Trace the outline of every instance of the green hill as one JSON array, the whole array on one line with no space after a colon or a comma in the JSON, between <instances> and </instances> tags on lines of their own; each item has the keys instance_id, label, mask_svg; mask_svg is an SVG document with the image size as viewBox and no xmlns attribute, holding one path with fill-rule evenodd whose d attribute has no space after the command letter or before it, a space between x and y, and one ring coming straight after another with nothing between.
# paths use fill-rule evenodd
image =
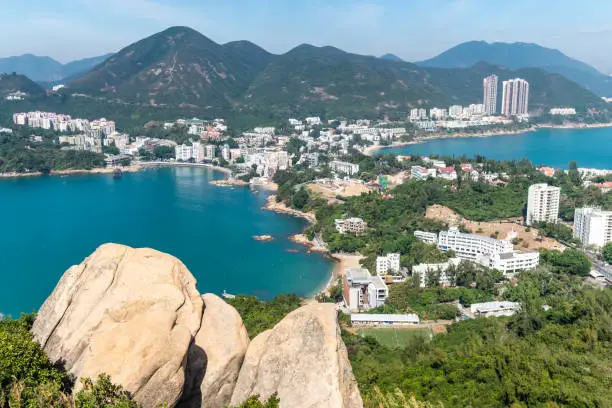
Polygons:
<instances>
[{"instance_id":1,"label":"green hill","mask_svg":"<svg viewBox=\"0 0 612 408\"><path fill-rule=\"evenodd\" d=\"M25 76L17 74L0 74L0 97L3 99L8 94L16 92L23 92L27 94L29 98L33 98L35 99L44 97L46 94L45 90L40 86Z\"/></svg>"},{"instance_id":2,"label":"green hill","mask_svg":"<svg viewBox=\"0 0 612 408\"><path fill-rule=\"evenodd\" d=\"M607 106L600 98L559 74L553 74L540 69L524 69L512 71L485 63L462 69L423 68L414 64L346 53L331 47L320 48L304 45L274 59L254 81L243 100L246 106L268 107L278 114L312 112L334 116L404 114L414 107L448 106L452 104L482 103L482 79L495 72L502 80L518 77L526 79L531 85L530 109L537 112L553 106L573 106L584 112L589 106L604 110Z\"/></svg>"},{"instance_id":3,"label":"green hill","mask_svg":"<svg viewBox=\"0 0 612 408\"><path fill-rule=\"evenodd\" d=\"M231 99L237 97L246 89L257 72L257 65L252 62L253 54L248 46L232 45L224 47L212 41L194 30L184 27L173 27L126 47L85 75L72 82L69 87L72 92L103 96L123 102L145 104L153 106L166 105L204 108L208 106L229 107Z\"/></svg>"}]
</instances>

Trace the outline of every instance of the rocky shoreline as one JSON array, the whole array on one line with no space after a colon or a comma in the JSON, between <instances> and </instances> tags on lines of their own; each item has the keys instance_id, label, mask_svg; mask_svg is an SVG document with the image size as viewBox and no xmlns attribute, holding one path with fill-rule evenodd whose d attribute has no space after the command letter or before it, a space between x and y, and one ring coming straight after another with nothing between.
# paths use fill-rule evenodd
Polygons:
<instances>
[{"instance_id":1,"label":"rocky shoreline","mask_svg":"<svg viewBox=\"0 0 612 408\"><path fill-rule=\"evenodd\" d=\"M421 144L431 141L445 139L470 138L480 138L496 136L514 135L527 133L536 131L538 128L534 126L529 128L513 131L493 131L477 133L467 133L461 132L450 134L438 134L430 136L418 138L407 142L393 142L390 146L376 145L369 146L363 150L363 155L371 156L381 149L400 147Z\"/></svg>"},{"instance_id":2,"label":"rocky shoreline","mask_svg":"<svg viewBox=\"0 0 612 408\"><path fill-rule=\"evenodd\" d=\"M524 134L525 133L534 132L540 129L591 129L612 127L612 123L599 123L597 124L574 124L560 125L546 124L534 125L528 128L512 131L492 131L477 133L471 133L459 132L451 134L437 134L430 136L418 138L407 142L393 142L390 146L374 145L366 147L363 152L364 155L371 156L381 149L400 147L425 143L431 141L443 139L470 138L475 138Z\"/></svg>"},{"instance_id":3,"label":"rocky shoreline","mask_svg":"<svg viewBox=\"0 0 612 408\"><path fill-rule=\"evenodd\" d=\"M249 184L249 183L242 180L234 179L225 179L221 180L215 180L210 182L211 184L219 186L226 186L233 187L238 186L242 187L250 185Z\"/></svg>"},{"instance_id":4,"label":"rocky shoreline","mask_svg":"<svg viewBox=\"0 0 612 408\"><path fill-rule=\"evenodd\" d=\"M268 197L266 204L263 208L267 210L272 211L279 213L283 213L306 219L309 223L314 224L317 222L316 217L313 213L304 212L287 207L285 203L276 201L276 195L272 195Z\"/></svg>"},{"instance_id":5,"label":"rocky shoreline","mask_svg":"<svg viewBox=\"0 0 612 408\"><path fill-rule=\"evenodd\" d=\"M48 176L62 176L85 175L98 175L113 174L117 168L124 173L132 173L140 171L144 168L139 165L130 165L132 166L118 167L111 167L88 169L78 169L56 170L46 173L39 172L19 173L14 172L8 173L0 173L0 178L18 178Z\"/></svg>"},{"instance_id":6,"label":"rocky shoreline","mask_svg":"<svg viewBox=\"0 0 612 408\"><path fill-rule=\"evenodd\" d=\"M138 164L144 167L193 167L195 168L200 167L207 168L227 174L231 174L231 170L223 167L217 166L211 164L201 163L192 163L170 162L139 162Z\"/></svg>"}]
</instances>

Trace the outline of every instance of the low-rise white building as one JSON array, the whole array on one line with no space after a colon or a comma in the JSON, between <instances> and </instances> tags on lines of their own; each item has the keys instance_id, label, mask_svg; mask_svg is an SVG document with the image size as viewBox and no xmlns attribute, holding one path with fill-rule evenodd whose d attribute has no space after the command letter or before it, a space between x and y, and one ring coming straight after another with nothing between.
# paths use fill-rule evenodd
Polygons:
<instances>
[{"instance_id":1,"label":"low-rise white building","mask_svg":"<svg viewBox=\"0 0 612 408\"><path fill-rule=\"evenodd\" d=\"M422 160L429 165L430 165L436 168L442 168L447 167L446 163L444 161L435 159L432 159L428 157L423 157Z\"/></svg>"},{"instance_id":2,"label":"low-rise white building","mask_svg":"<svg viewBox=\"0 0 612 408\"><path fill-rule=\"evenodd\" d=\"M330 163L330 169L335 172L342 173L351 176L353 176L359 173L359 166L360 165L356 164L335 160Z\"/></svg>"},{"instance_id":3,"label":"low-rise white building","mask_svg":"<svg viewBox=\"0 0 612 408\"><path fill-rule=\"evenodd\" d=\"M540 254L536 251L515 251L507 253L498 253L490 255L482 255L477 258L477 263L490 268L495 269L501 272L506 276L511 276L521 271L534 269L540 264Z\"/></svg>"},{"instance_id":4,"label":"low-rise white building","mask_svg":"<svg viewBox=\"0 0 612 408\"><path fill-rule=\"evenodd\" d=\"M411 326L420 324L420 320L417 314L357 314L353 313L351 316L351 323L353 327L366 327L395 326Z\"/></svg>"},{"instance_id":5,"label":"low-rise white building","mask_svg":"<svg viewBox=\"0 0 612 408\"><path fill-rule=\"evenodd\" d=\"M389 293L388 287L380 276L371 276L367 269L353 268L349 268L345 270L343 281L343 293L345 302L351 312L357 312L371 309L384 305Z\"/></svg>"},{"instance_id":6,"label":"low-rise white building","mask_svg":"<svg viewBox=\"0 0 612 408\"><path fill-rule=\"evenodd\" d=\"M431 274L439 274L438 285L446 287L455 285L454 277L448 275L447 272L451 267L457 267L462 262L462 258L454 258L444 263L432 264L420 264L412 267L412 271L413 277L418 277L420 283L420 287L423 288L427 287L427 284Z\"/></svg>"},{"instance_id":7,"label":"low-rise white building","mask_svg":"<svg viewBox=\"0 0 612 408\"><path fill-rule=\"evenodd\" d=\"M461 233L458 228L450 228L449 230L440 232L438 242L438 246L443 250L452 250L460 257L467 260L476 261L479 255L489 255L499 253L508 253L514 251L512 242L473 234Z\"/></svg>"},{"instance_id":8,"label":"low-rise white building","mask_svg":"<svg viewBox=\"0 0 612 408\"><path fill-rule=\"evenodd\" d=\"M420 241L430 245L437 245L438 243L438 234L429 232L421 231L414 231L414 236Z\"/></svg>"},{"instance_id":9,"label":"low-rise white building","mask_svg":"<svg viewBox=\"0 0 612 408\"><path fill-rule=\"evenodd\" d=\"M340 234L344 234L349 233L357 235L364 233L367 227L367 223L363 219L354 217L347 219L335 219L335 226L337 230Z\"/></svg>"},{"instance_id":10,"label":"low-rise white building","mask_svg":"<svg viewBox=\"0 0 612 408\"><path fill-rule=\"evenodd\" d=\"M454 181L458 179L458 176L454 167L443 167L438 169L438 171L437 178L450 181Z\"/></svg>"},{"instance_id":11,"label":"low-rise white building","mask_svg":"<svg viewBox=\"0 0 612 408\"><path fill-rule=\"evenodd\" d=\"M309 168L314 168L318 167L319 163L319 153L306 153L302 156L304 160L306 164L307 163Z\"/></svg>"},{"instance_id":12,"label":"low-rise white building","mask_svg":"<svg viewBox=\"0 0 612 408\"><path fill-rule=\"evenodd\" d=\"M401 255L398 253L390 253L385 256L378 256L377 261L376 268L377 274L382 276L391 273L395 273L399 272L400 268L400 263Z\"/></svg>"},{"instance_id":13,"label":"low-rise white building","mask_svg":"<svg viewBox=\"0 0 612 408\"><path fill-rule=\"evenodd\" d=\"M497 269L506 275L512 275L518 272L535 268L539 265L539 252L525 252L515 251L512 242L498 239L471 234L462 233L456 228L452 228L448 231L444 231L439 234L438 245L441 250L453 250L459 258L475 262L487 267Z\"/></svg>"},{"instance_id":14,"label":"low-rise white building","mask_svg":"<svg viewBox=\"0 0 612 408\"><path fill-rule=\"evenodd\" d=\"M576 115L576 109L574 108L553 108L551 109L550 110L550 114L553 115L558 115L565 116Z\"/></svg>"},{"instance_id":15,"label":"low-rise white building","mask_svg":"<svg viewBox=\"0 0 612 408\"><path fill-rule=\"evenodd\" d=\"M470 311L473 317L488 317L492 316L494 317L511 316L515 314L520 308L520 303L501 301L495 302L490 302L471 304Z\"/></svg>"},{"instance_id":16,"label":"low-rise white building","mask_svg":"<svg viewBox=\"0 0 612 408\"><path fill-rule=\"evenodd\" d=\"M424 167L420 166L412 166L411 169L411 178L417 180L425 180L431 177L435 178L437 174L437 169L433 168L434 169L428 169Z\"/></svg>"}]
</instances>

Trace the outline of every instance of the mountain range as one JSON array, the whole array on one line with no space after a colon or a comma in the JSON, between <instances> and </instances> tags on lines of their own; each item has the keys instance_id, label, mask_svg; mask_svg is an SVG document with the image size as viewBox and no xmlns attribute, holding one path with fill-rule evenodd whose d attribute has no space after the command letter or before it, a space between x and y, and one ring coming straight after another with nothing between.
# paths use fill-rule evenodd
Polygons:
<instances>
[{"instance_id":1,"label":"mountain range","mask_svg":"<svg viewBox=\"0 0 612 408\"><path fill-rule=\"evenodd\" d=\"M47 56L38 56L30 54L24 54L24 55L5 58L0 58L0 73L15 73L25 75L35 82L56 82L68 79L85 73L98 64L102 62L112 54L78 60L63 64Z\"/></svg>"},{"instance_id":2,"label":"mountain range","mask_svg":"<svg viewBox=\"0 0 612 408\"><path fill-rule=\"evenodd\" d=\"M125 106L130 104L132 112L138 111L137 116L144 118L146 109L157 108L166 110L168 115L176 115L177 108L200 115L231 115L264 118L281 118L293 115L320 115L326 117L355 116L403 118L411 108L482 103L482 78L495 73L503 80L518 77L526 79L531 85L530 110L537 113L554 106L574 106L580 111L608 111L606 103L598 96L561 74L537 67L503 66L478 61L468 66L440 68L409 63L391 55L380 58L349 53L333 47L319 47L303 44L282 55L275 55L248 41L241 41L219 44L188 27L172 27L126 47L67 83L61 94L49 98L54 103L62 102L60 107L48 107L70 111L88 112L106 103L108 112L126 111Z\"/></svg>"},{"instance_id":3,"label":"mountain range","mask_svg":"<svg viewBox=\"0 0 612 408\"><path fill-rule=\"evenodd\" d=\"M482 77L494 72L504 79L519 75L531 82L534 90L531 101L534 108L552 105L602 105L601 99L560 75L535 68L523 69L517 72L488 64L477 64L468 68L444 69L425 67L394 59L384 59L348 53L333 47L319 47L303 44L282 55L274 55L254 44L246 41L218 44L196 31L186 27L172 27L126 47L87 73L68 84L67 91L132 104L155 106L181 106L195 108L221 107L249 111L270 111L276 114L315 113L339 115L394 111L405 112L414 107L421 106L478 103L482 97Z\"/></svg>"},{"instance_id":4,"label":"mountain range","mask_svg":"<svg viewBox=\"0 0 612 408\"><path fill-rule=\"evenodd\" d=\"M529 43L489 43L482 41L473 41L460 44L448 50L433 58L416 63L424 67L449 68L463 68L470 67L479 62L485 62L495 65L503 66L509 69L518 69L530 67L541 68L549 72L560 74L572 80L602 97L612 97L612 77L601 73L595 68L583 62L571 58L556 50Z\"/></svg>"}]
</instances>

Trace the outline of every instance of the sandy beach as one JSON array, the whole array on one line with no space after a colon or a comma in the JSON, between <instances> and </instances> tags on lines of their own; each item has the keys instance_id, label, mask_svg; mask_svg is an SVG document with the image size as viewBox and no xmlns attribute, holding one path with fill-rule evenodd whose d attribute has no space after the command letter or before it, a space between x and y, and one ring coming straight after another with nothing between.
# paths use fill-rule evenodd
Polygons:
<instances>
[{"instance_id":1,"label":"sandy beach","mask_svg":"<svg viewBox=\"0 0 612 408\"><path fill-rule=\"evenodd\" d=\"M255 178L251 180L250 185L259 187L266 190L274 192L278 190L278 186L276 183L259 178Z\"/></svg>"},{"instance_id":2,"label":"sandy beach","mask_svg":"<svg viewBox=\"0 0 612 408\"><path fill-rule=\"evenodd\" d=\"M131 166L119 167L96 168L88 170L84 169L72 169L52 171L47 174L41 172L19 173L0 173L0 178L10 178L33 177L37 177L45 175L52 176L60 176L83 175L95 175L114 174L115 169L119 169L124 173L133 173L142 170L142 166L138 165L129 165Z\"/></svg>"},{"instance_id":3,"label":"sandy beach","mask_svg":"<svg viewBox=\"0 0 612 408\"><path fill-rule=\"evenodd\" d=\"M336 281L340 278L344 276L344 271L348 268L361 268L360 261L366 258L358 254L340 254L336 253L331 255L331 257L336 263L334 267L332 275L329 282L323 289L323 291L328 291L331 286L335 285Z\"/></svg>"},{"instance_id":4,"label":"sandy beach","mask_svg":"<svg viewBox=\"0 0 612 408\"><path fill-rule=\"evenodd\" d=\"M223 167L217 166L211 164L201 163L192 163L170 162L138 162L138 164L144 167L201 167L208 168L213 170L222 172L226 174L231 174L231 170Z\"/></svg>"}]
</instances>

